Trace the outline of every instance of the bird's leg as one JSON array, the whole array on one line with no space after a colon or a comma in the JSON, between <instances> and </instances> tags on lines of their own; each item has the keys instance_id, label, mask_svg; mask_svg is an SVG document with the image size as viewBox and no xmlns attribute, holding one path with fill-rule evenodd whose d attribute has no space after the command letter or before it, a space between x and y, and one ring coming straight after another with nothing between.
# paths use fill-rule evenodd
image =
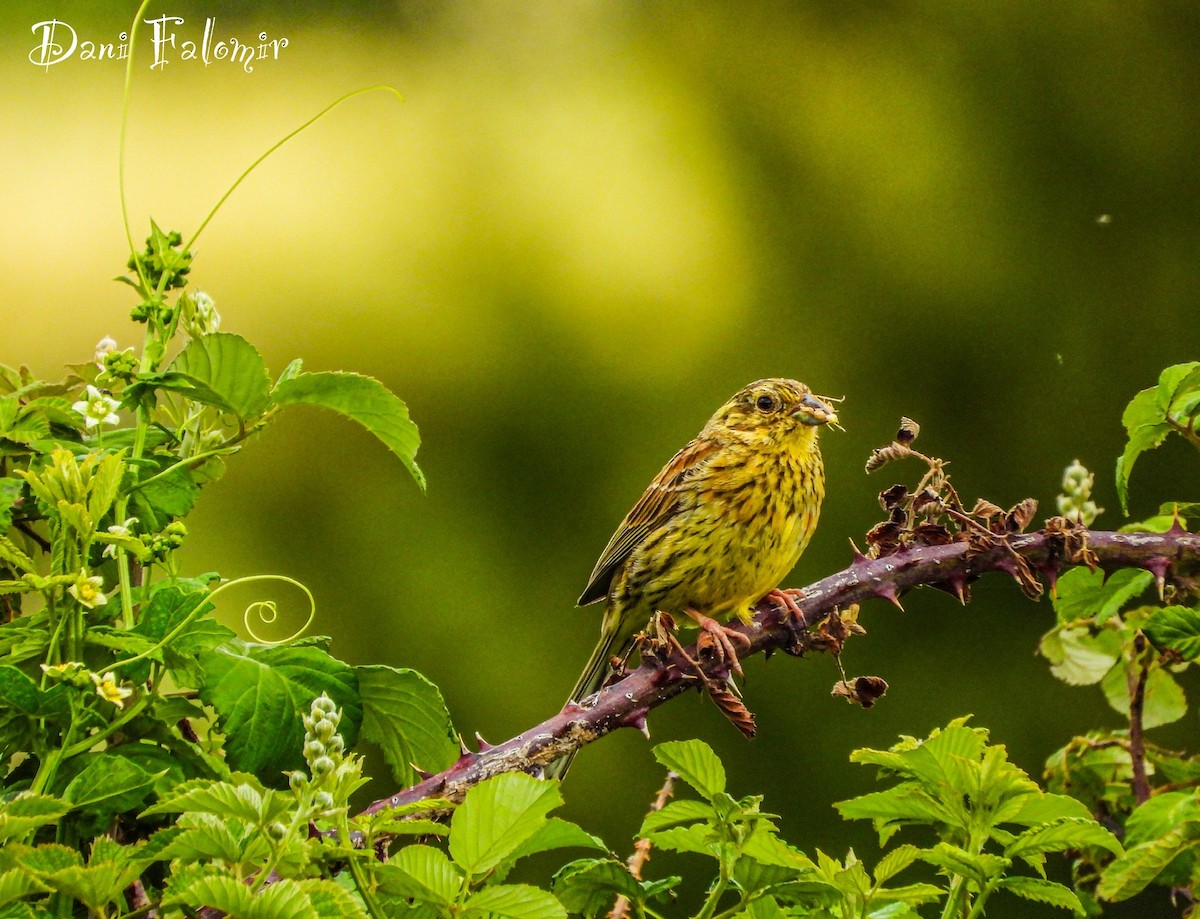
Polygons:
<instances>
[{"instance_id":1,"label":"bird's leg","mask_svg":"<svg viewBox=\"0 0 1200 919\"><path fill-rule=\"evenodd\" d=\"M767 593L764 598L772 602L786 610L799 626L806 627L807 625L803 611L797 602L804 594L798 590L785 590L777 588Z\"/></svg>"},{"instance_id":2,"label":"bird's leg","mask_svg":"<svg viewBox=\"0 0 1200 919\"><path fill-rule=\"evenodd\" d=\"M750 645L750 639L743 634L720 624L715 620L689 608L685 613L697 623L703 633L698 643L707 636L709 645L713 648L719 661L728 664L731 670L739 676L744 676L738 654L734 646L734 641L740 641L747 649Z\"/></svg>"}]
</instances>

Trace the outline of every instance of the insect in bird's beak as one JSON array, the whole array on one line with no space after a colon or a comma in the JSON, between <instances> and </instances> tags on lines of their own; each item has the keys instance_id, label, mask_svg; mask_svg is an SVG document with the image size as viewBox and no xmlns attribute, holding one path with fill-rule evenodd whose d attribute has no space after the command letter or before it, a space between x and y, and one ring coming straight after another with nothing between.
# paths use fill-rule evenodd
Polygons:
<instances>
[{"instance_id":1,"label":"insect in bird's beak","mask_svg":"<svg viewBox=\"0 0 1200 919\"><path fill-rule=\"evenodd\" d=\"M837 414L830 405L811 394L807 394L800 400L800 408L793 412L792 416L804 424L812 426L824 424L836 424L838 420Z\"/></svg>"}]
</instances>

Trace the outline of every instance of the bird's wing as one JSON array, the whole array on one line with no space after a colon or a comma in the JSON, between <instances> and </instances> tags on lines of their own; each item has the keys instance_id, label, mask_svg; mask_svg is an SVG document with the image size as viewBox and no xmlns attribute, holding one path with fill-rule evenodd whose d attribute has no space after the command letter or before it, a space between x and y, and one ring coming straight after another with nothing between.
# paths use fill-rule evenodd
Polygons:
<instances>
[{"instance_id":1,"label":"bird's wing","mask_svg":"<svg viewBox=\"0 0 1200 919\"><path fill-rule=\"evenodd\" d=\"M583 606L606 597L615 573L639 544L650 534L666 523L678 511L680 493L694 480L709 456L717 450L717 445L707 440L693 440L676 454L658 474L612 536L597 562L586 587L578 601L578 605Z\"/></svg>"}]
</instances>

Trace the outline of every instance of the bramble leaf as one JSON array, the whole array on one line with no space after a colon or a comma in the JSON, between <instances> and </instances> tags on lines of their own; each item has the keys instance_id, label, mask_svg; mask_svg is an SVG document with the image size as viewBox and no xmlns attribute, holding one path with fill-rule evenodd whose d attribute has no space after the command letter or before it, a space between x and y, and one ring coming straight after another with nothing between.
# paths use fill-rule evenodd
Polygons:
<instances>
[{"instance_id":1,"label":"bramble leaf","mask_svg":"<svg viewBox=\"0 0 1200 919\"><path fill-rule=\"evenodd\" d=\"M478 876L485 873L507 858L539 831L546 821L548 813L563 802L557 783L539 780L521 773L505 773L486 780L470 789L463 802L455 811L452 818L449 851L451 859L470 876Z\"/></svg>"},{"instance_id":2,"label":"bramble leaf","mask_svg":"<svg viewBox=\"0 0 1200 919\"><path fill-rule=\"evenodd\" d=\"M279 381L272 395L277 405L306 404L331 409L361 424L376 437L401 460L421 489L425 490L425 479L415 459L420 442L417 426L411 421L406 404L375 378L352 373L338 372L302 373Z\"/></svg>"},{"instance_id":3,"label":"bramble leaf","mask_svg":"<svg viewBox=\"0 0 1200 919\"><path fill-rule=\"evenodd\" d=\"M416 781L414 766L429 772L438 772L450 766L459 754L457 736L439 689L416 671L379 665L355 667L363 710L362 737L380 747L395 779L402 788Z\"/></svg>"},{"instance_id":4,"label":"bramble leaf","mask_svg":"<svg viewBox=\"0 0 1200 919\"><path fill-rule=\"evenodd\" d=\"M232 768L266 776L276 776L302 765L304 730L301 719L310 709L312 700L324 692L343 710L339 730L348 748L356 743L362 712L354 669L317 647L288 645L266 646L234 640L200 656L205 682L200 691L201 699L216 710L227 737L226 754Z\"/></svg>"},{"instance_id":5,"label":"bramble leaf","mask_svg":"<svg viewBox=\"0 0 1200 919\"><path fill-rule=\"evenodd\" d=\"M1186 661L1193 661L1200 657L1200 611L1182 606L1170 606L1153 610L1144 630L1155 646L1162 650L1176 651Z\"/></svg>"},{"instance_id":6,"label":"bramble leaf","mask_svg":"<svg viewBox=\"0 0 1200 919\"><path fill-rule=\"evenodd\" d=\"M230 412L245 420L257 418L271 406L271 384L265 363L257 350L241 336L232 333L218 332L194 338L167 368L167 373L181 376L182 381L171 377L158 385L179 391L193 401L214 406L220 410Z\"/></svg>"},{"instance_id":7,"label":"bramble leaf","mask_svg":"<svg viewBox=\"0 0 1200 919\"><path fill-rule=\"evenodd\" d=\"M503 919L566 919L567 914L562 904L550 893L529 885L490 885L473 894L465 903L461 915L470 919L486 919L494 916Z\"/></svg>"},{"instance_id":8,"label":"bramble leaf","mask_svg":"<svg viewBox=\"0 0 1200 919\"><path fill-rule=\"evenodd\" d=\"M698 740L664 742L656 746L653 751L656 760L667 769L678 774L680 778L706 798L711 799L726 790L726 774L723 764L707 744Z\"/></svg>"}]
</instances>

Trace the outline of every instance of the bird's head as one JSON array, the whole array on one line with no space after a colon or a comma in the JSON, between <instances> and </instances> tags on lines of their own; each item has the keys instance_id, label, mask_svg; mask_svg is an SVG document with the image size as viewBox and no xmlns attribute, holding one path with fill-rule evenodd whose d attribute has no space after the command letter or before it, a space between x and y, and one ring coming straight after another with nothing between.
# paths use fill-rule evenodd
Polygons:
<instances>
[{"instance_id":1,"label":"bird's head","mask_svg":"<svg viewBox=\"0 0 1200 919\"><path fill-rule=\"evenodd\" d=\"M772 378L756 381L743 388L721 407L709 421L707 427L715 432L726 431L742 439L748 436L766 441L779 442L799 437L806 440L813 440L818 426L837 423L838 417L828 398L815 396L805 384L785 378Z\"/></svg>"}]
</instances>

